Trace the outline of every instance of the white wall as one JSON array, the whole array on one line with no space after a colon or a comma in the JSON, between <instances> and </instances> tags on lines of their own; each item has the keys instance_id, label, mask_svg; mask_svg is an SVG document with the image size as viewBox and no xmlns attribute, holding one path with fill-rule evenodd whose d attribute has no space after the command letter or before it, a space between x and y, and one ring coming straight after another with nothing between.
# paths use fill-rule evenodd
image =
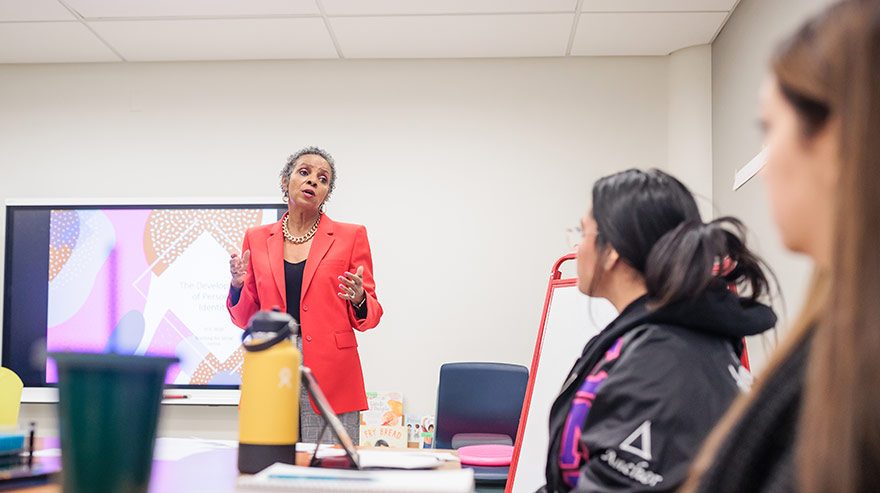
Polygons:
<instances>
[{"instance_id":1,"label":"white wall","mask_svg":"<svg viewBox=\"0 0 880 493\"><path fill-rule=\"evenodd\" d=\"M711 93L711 48L707 45L701 45L680 50L671 54L669 58L668 83L669 93L669 111L667 119L668 131L668 170L683 180L699 196L698 200L704 220L710 220L713 216L712 193L706 193L712 190Z\"/></svg>"},{"instance_id":2,"label":"white wall","mask_svg":"<svg viewBox=\"0 0 880 493\"><path fill-rule=\"evenodd\" d=\"M669 138L682 138L686 128L670 130L670 112L692 113L691 130L704 112L705 82L696 82L698 105L691 109L683 92L670 99L670 81L688 81L687 67L676 68L671 78L669 57L439 61L253 62L0 66L0 197L229 196L276 195L277 174L285 157L299 147L312 144L326 147L338 161L339 183L328 212L334 219L367 224L372 244L379 297L387 312L377 330L358 336L368 390L403 390L409 412L433 413L439 367L443 362L475 360L530 364L550 266L566 249L564 232L585 212L592 182L600 176L632 166L664 166L672 156L685 155L676 171L702 195L711 196L701 151L668 143ZM162 434L235 437L235 408L166 408ZM44 405L24 406L24 418L37 417L52 429L52 408ZM705 78L706 49L693 51L693 77Z\"/></svg>"},{"instance_id":3,"label":"white wall","mask_svg":"<svg viewBox=\"0 0 880 493\"><path fill-rule=\"evenodd\" d=\"M732 188L735 171L743 166L761 150L761 138L758 123L758 98L760 85L766 76L769 58L778 43L808 17L824 6L830 4L832 0L742 0L712 46L712 134L714 179L713 194L720 215L733 214L743 219L752 231L758 250L773 268L779 278L786 305L777 304L778 311L783 317L780 333L784 333L787 321L796 316L802 305L811 270L809 262L786 251L781 242L770 215L769 208L760 179L754 179L735 193ZM774 347L774 338L758 338L749 341L749 349L754 369L759 371L764 365L768 351Z\"/></svg>"}]
</instances>

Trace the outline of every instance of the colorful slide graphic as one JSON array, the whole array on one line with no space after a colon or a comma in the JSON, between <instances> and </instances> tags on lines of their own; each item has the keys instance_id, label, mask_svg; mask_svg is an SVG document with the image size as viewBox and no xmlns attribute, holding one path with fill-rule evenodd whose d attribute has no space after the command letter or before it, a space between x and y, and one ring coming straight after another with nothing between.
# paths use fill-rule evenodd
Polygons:
<instances>
[{"instance_id":1,"label":"colorful slide graphic","mask_svg":"<svg viewBox=\"0 0 880 493\"><path fill-rule=\"evenodd\" d=\"M239 385L242 356L240 346L241 330L231 323L225 305L229 287L228 257L231 252L238 253L246 228L277 221L276 209L179 209L75 209L53 210L50 215L50 250L47 344L48 351L113 351L126 354L176 355L182 361L169 370L166 383L185 385ZM57 383L57 373L51 358L47 363L46 382Z\"/></svg>"}]
</instances>

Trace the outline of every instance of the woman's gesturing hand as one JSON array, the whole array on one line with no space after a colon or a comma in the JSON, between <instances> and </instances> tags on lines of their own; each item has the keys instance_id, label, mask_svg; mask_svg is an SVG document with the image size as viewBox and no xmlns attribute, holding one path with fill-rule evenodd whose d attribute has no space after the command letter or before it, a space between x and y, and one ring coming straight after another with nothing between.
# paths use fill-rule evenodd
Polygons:
<instances>
[{"instance_id":1,"label":"woman's gesturing hand","mask_svg":"<svg viewBox=\"0 0 880 493\"><path fill-rule=\"evenodd\" d=\"M230 263L230 272L232 277L231 284L235 289L240 289L243 285L246 274L250 255L250 251L246 250L239 258L239 254L234 253L231 254Z\"/></svg>"},{"instance_id":2,"label":"woman's gesturing hand","mask_svg":"<svg viewBox=\"0 0 880 493\"><path fill-rule=\"evenodd\" d=\"M361 303L365 296L365 292L363 288L363 266L358 266L356 273L346 271L343 276L337 277L340 281L338 296L343 299L348 300L357 305Z\"/></svg>"}]
</instances>

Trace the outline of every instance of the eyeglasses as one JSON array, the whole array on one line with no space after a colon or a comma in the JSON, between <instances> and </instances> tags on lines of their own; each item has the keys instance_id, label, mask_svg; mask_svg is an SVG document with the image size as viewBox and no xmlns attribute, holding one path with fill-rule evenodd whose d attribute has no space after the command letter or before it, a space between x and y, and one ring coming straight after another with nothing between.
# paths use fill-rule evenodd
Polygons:
<instances>
[{"instance_id":1,"label":"eyeglasses","mask_svg":"<svg viewBox=\"0 0 880 493\"><path fill-rule=\"evenodd\" d=\"M576 250L586 237L591 236L598 236L599 232L597 231L584 231L580 225L566 229L567 244L572 250Z\"/></svg>"}]
</instances>

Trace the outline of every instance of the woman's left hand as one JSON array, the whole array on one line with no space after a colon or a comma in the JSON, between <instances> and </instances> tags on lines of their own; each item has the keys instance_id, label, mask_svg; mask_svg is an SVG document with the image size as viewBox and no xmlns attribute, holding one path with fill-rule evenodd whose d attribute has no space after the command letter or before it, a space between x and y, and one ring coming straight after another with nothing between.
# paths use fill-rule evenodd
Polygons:
<instances>
[{"instance_id":1,"label":"woman's left hand","mask_svg":"<svg viewBox=\"0 0 880 493\"><path fill-rule=\"evenodd\" d=\"M337 277L340 281L338 296L353 303L353 304L358 305L362 302L365 296L365 292L363 288L363 266L358 266L356 273L346 271L343 276Z\"/></svg>"}]
</instances>

